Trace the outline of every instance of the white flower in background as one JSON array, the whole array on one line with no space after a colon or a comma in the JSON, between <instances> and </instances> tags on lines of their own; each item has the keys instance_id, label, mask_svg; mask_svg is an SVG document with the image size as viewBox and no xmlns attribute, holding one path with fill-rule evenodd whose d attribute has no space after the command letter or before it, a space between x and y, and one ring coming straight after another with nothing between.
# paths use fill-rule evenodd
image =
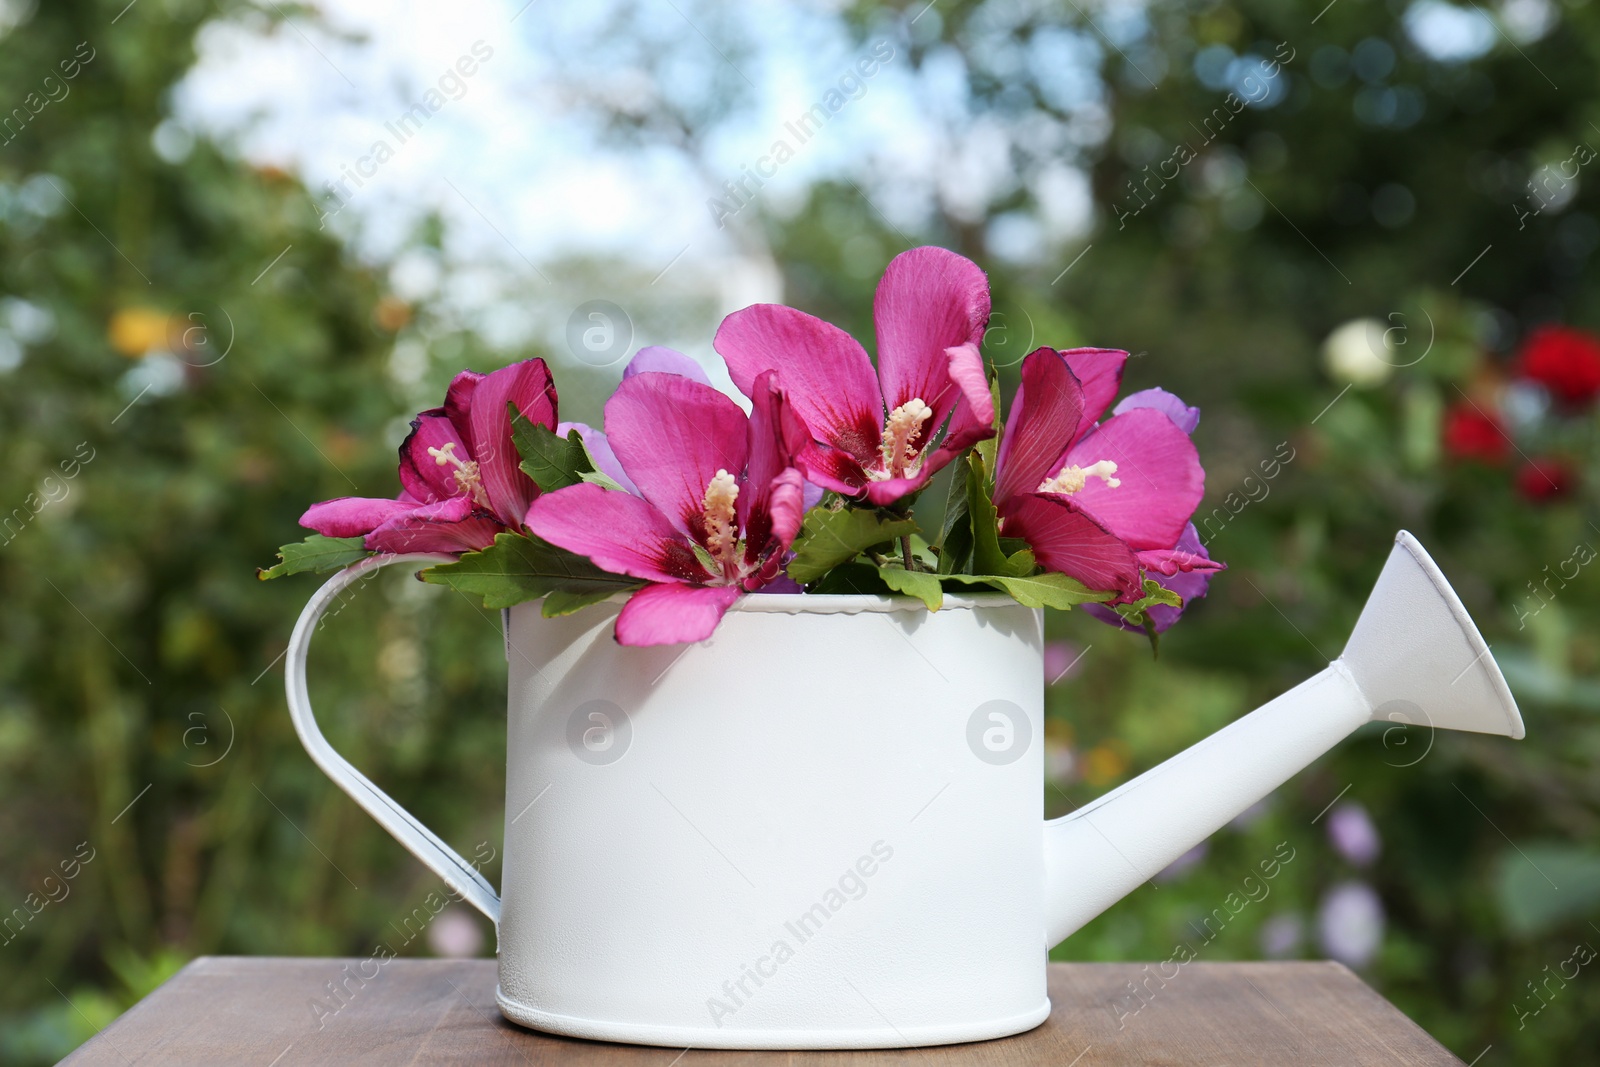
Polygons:
<instances>
[{"instance_id":1,"label":"white flower in background","mask_svg":"<svg viewBox=\"0 0 1600 1067\"><path fill-rule=\"evenodd\" d=\"M1360 968L1372 959L1381 944L1385 922L1383 906L1375 890L1367 883L1351 881L1337 884L1326 893L1319 908L1317 924L1319 941L1323 952L1332 958L1354 968Z\"/></svg>"},{"instance_id":2,"label":"white flower in background","mask_svg":"<svg viewBox=\"0 0 1600 1067\"><path fill-rule=\"evenodd\" d=\"M1381 384L1392 375L1394 368L1392 357L1393 347L1388 338L1388 327L1378 319L1363 318L1347 322L1330 333L1324 342L1322 350L1324 365L1328 373L1336 380L1360 387L1371 387Z\"/></svg>"}]
</instances>

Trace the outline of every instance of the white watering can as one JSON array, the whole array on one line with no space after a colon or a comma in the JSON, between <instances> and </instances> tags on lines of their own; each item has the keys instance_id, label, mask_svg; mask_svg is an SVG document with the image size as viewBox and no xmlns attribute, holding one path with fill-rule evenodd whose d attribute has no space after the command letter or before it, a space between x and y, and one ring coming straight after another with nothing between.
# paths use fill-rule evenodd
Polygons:
<instances>
[{"instance_id":1,"label":"white watering can","mask_svg":"<svg viewBox=\"0 0 1600 1067\"><path fill-rule=\"evenodd\" d=\"M1047 1018L1046 952L1366 722L1381 721L1522 737L1524 728L1505 681L1456 595L1417 540L1402 531L1342 655L1314 677L1104 797L1058 820L1043 821L1042 614L996 594L951 599L935 614L909 598L757 594L740 599L708 643L631 649L612 640L615 602L547 621L532 602L508 612L508 767L502 891L329 747L314 720L306 687L306 655L320 616L337 595L376 566L443 560L418 554L361 561L327 581L302 612L287 653L287 697L297 732L317 765L457 893L498 925L500 1008L509 1019L541 1030L583 1038L695 1048L875 1048L963 1042L1018 1034Z\"/></svg>"}]
</instances>

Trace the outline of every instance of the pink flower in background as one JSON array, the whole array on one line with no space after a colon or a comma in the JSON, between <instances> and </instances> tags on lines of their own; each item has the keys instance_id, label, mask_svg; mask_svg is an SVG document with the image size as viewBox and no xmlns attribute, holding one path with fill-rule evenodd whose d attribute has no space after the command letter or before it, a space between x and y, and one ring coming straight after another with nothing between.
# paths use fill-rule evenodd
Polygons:
<instances>
[{"instance_id":1,"label":"pink flower in background","mask_svg":"<svg viewBox=\"0 0 1600 1067\"><path fill-rule=\"evenodd\" d=\"M1046 641L1043 651L1044 676L1047 684L1052 685L1076 673L1076 669L1085 650L1072 641Z\"/></svg>"},{"instance_id":2,"label":"pink flower in background","mask_svg":"<svg viewBox=\"0 0 1600 1067\"><path fill-rule=\"evenodd\" d=\"M743 593L769 586L798 591L782 572L785 556L800 527L804 510L803 479L793 465L794 452L805 444L806 432L768 372L757 377L750 385L754 409L748 418L730 398L706 384L681 374L647 371L626 377L605 406L606 442L636 495L582 483L537 498L527 513L527 526L539 537L592 560L600 568L650 582L631 597L616 620L616 638L624 645L659 645L703 640L712 633L725 611Z\"/></svg>"},{"instance_id":3,"label":"pink flower in background","mask_svg":"<svg viewBox=\"0 0 1600 1067\"><path fill-rule=\"evenodd\" d=\"M1338 852L1348 861L1357 866L1368 866L1375 860L1381 851L1382 843L1378 830L1364 807L1357 802L1347 801L1336 806L1329 815L1326 829L1330 841Z\"/></svg>"},{"instance_id":4,"label":"pink flower in background","mask_svg":"<svg viewBox=\"0 0 1600 1067\"><path fill-rule=\"evenodd\" d=\"M554 429L558 397L546 364L539 358L511 365L486 375L466 370L451 380L444 406L419 413L400 449L399 475L404 489L397 499L339 498L316 504L301 517L301 525L329 537L363 537L367 550L394 553L421 552L459 553L489 546L498 532L520 529L529 504L539 492L535 484L520 468L520 458L513 444L509 403L532 422Z\"/></svg>"},{"instance_id":5,"label":"pink flower in background","mask_svg":"<svg viewBox=\"0 0 1600 1067\"><path fill-rule=\"evenodd\" d=\"M1269 958L1279 959L1297 955L1304 938L1305 924L1299 916L1287 912L1273 915L1262 926L1259 936L1262 954Z\"/></svg>"},{"instance_id":6,"label":"pink flower in background","mask_svg":"<svg viewBox=\"0 0 1600 1067\"><path fill-rule=\"evenodd\" d=\"M1381 945L1385 922L1383 906L1375 890L1367 883L1351 881L1338 884L1331 888L1324 897L1319 908L1317 925L1320 945L1328 956L1354 968L1362 967L1373 958Z\"/></svg>"},{"instance_id":7,"label":"pink flower in background","mask_svg":"<svg viewBox=\"0 0 1600 1067\"><path fill-rule=\"evenodd\" d=\"M715 336L714 347L724 357L734 383L749 397L760 375L771 370L811 434L795 460L809 481L846 496L863 497L875 505L887 505L925 486L931 476L972 443L992 435L993 406L979 345L989 318L990 298L985 274L971 261L941 248L922 247L900 254L888 265L875 295L874 314L878 343L877 373L863 347L840 328L794 309L778 305L755 305L727 316Z\"/></svg>"},{"instance_id":8,"label":"pink flower in background","mask_svg":"<svg viewBox=\"0 0 1600 1067\"><path fill-rule=\"evenodd\" d=\"M1045 569L1068 574L1094 589L1116 590L1118 603L1142 596L1141 569L1168 577L1195 571L1206 573L1220 569L1194 540L1192 547L1180 542L1193 529L1188 521L1203 494L1204 473L1188 434L1198 420L1198 411L1159 389L1129 396L1108 421L1096 425L1120 386L1126 352L1098 349L1059 351L1043 347L1028 355L997 455L995 501L1004 534L1025 539Z\"/></svg>"},{"instance_id":9,"label":"pink flower in background","mask_svg":"<svg viewBox=\"0 0 1600 1067\"><path fill-rule=\"evenodd\" d=\"M478 955L484 945L484 936L478 920L465 908L454 904L443 909L428 928L427 945L435 955L447 958L471 958Z\"/></svg>"}]
</instances>

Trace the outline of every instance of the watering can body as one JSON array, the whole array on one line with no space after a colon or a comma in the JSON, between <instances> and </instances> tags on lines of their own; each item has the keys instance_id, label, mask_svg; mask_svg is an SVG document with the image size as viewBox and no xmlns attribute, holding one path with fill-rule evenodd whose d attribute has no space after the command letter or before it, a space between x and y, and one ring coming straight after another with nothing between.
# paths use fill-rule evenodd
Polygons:
<instances>
[{"instance_id":1,"label":"watering can body","mask_svg":"<svg viewBox=\"0 0 1600 1067\"><path fill-rule=\"evenodd\" d=\"M499 896L472 867L328 747L310 714L303 660L320 610L364 565L335 577L311 602L290 645L289 694L296 725L314 760L405 845L498 925L501 1012L527 1026L575 1037L699 1048L870 1048L965 1042L1023 1032L1049 1015L1044 966L1048 949L1360 725L1373 719L1521 735L1521 722L1482 641L1422 549L1403 535L1345 656L1305 684L1093 804L1054 822L1043 820L1042 617L1002 596L951 598L937 614L907 599L786 595L743 597L707 643L626 649L611 638L617 604L547 620L529 603L507 613L508 763L502 890Z\"/></svg>"}]
</instances>

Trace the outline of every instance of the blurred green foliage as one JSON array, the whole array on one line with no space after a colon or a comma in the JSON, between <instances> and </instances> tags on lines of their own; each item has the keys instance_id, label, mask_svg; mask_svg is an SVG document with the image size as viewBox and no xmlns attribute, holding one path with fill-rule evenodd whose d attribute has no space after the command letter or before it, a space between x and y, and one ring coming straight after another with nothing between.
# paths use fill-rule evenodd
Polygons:
<instances>
[{"instance_id":1,"label":"blurred green foliage","mask_svg":"<svg viewBox=\"0 0 1600 1067\"><path fill-rule=\"evenodd\" d=\"M1010 147L1018 173L1072 151L1088 165L1099 227L1056 259L1001 256L997 222L1038 208L1026 183L980 217L942 207L915 240L952 246L992 270L997 316L987 351L1009 374L1031 343L1128 347L1130 389L1162 384L1205 409L1196 438L1208 471L1205 540L1231 567L1150 658L1143 640L1075 615L1053 621L1063 675L1050 689L1050 815L1075 807L1302 679L1339 651L1398 527L1416 532L1454 582L1510 677L1529 728L1526 742L1371 727L1213 839L1204 858L1143 888L1057 950L1057 958L1166 960L1183 941L1203 959L1323 955L1318 918L1336 885L1371 885L1383 909L1383 939L1362 975L1466 1061L1553 1065L1600 1046L1600 978L1590 969L1535 1003L1530 990L1584 942L1600 945L1600 568L1586 568L1547 597L1534 589L1582 543L1597 545L1595 413L1517 408L1509 356L1529 326L1552 318L1593 329L1600 200L1581 177L1571 198L1521 225L1531 177L1596 135L1600 13L1562 3L1556 32L1451 64L1421 54L1401 29L1405 5L1345 0L1322 13L1259 0L1167 1L1099 56L1107 136L1052 140L1069 122L1047 64L1025 61L1030 47L1067 26L1091 44L1104 40L1076 6L940 3L906 27L901 11L863 3L843 15L863 32L898 18L910 64L957 61L979 112L1025 131ZM180 165L162 161L149 141L212 2L171 3L117 35L101 31L122 3L53 0L7 34L0 52L0 101L21 101L51 66L92 45L67 95L0 149L0 357L21 357L0 379L0 591L0 912L56 895L0 947L0 1060L49 1063L198 953L363 954L438 885L314 769L291 733L275 665L313 578L259 584L254 577L312 499L393 491L393 452L410 412L435 400L452 371L552 353L501 350L387 294L383 277L319 231L307 192L288 174L254 170L201 139ZM502 669L497 619L456 594L394 575L373 580L328 622L312 680L332 742L463 851L498 841L503 796ZM869 337L870 285L904 239L849 182L819 185L799 213L758 222L795 304ZM1440 446L1442 421L1465 402L1499 413L1524 452L1565 457L1578 487L1551 500L1518 493L1515 449L1491 464L1457 461ZM1226 94L1200 77L1229 56L1290 56L1267 106L1242 108L1203 146L1200 127ZM1349 389L1318 358L1329 331L1361 315L1389 330L1388 369ZM1269 892L1208 941L1204 920L1282 842L1294 851ZM1355 861L1328 839L1330 820L1354 803L1371 815L1382 851ZM430 359L419 381L386 373L397 338L425 341ZM1201 149L1179 178L1129 194L1183 140ZM1261 462L1293 453L1271 479Z\"/></svg>"}]
</instances>

